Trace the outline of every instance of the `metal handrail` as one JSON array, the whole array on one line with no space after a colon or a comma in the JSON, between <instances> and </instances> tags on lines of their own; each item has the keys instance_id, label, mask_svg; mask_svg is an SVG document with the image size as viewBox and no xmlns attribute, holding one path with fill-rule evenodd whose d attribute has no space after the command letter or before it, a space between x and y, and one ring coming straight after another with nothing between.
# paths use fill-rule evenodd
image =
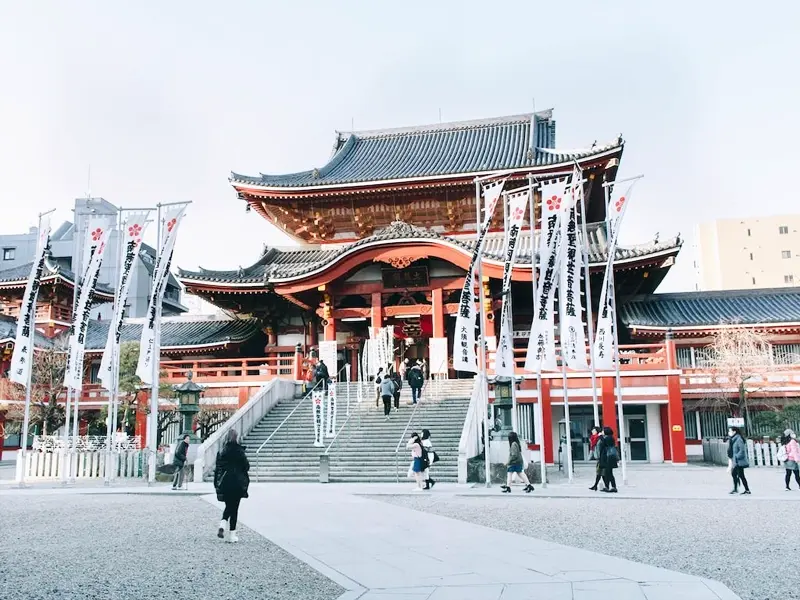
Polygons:
<instances>
[{"instance_id":1,"label":"metal handrail","mask_svg":"<svg viewBox=\"0 0 800 600\"><path fill-rule=\"evenodd\" d=\"M324 455L329 455L331 448L350 419L352 415L348 415L347 417L331 441L324 453Z\"/></svg>"},{"instance_id":2,"label":"metal handrail","mask_svg":"<svg viewBox=\"0 0 800 600\"><path fill-rule=\"evenodd\" d=\"M306 395L269 436L263 442L256 451L256 462L258 465L258 459L261 452L265 446L286 423L305 402L305 401L311 397L312 393L319 385L324 383L324 381L318 381L311 389L307 391ZM344 371L345 367L336 372L336 376L337 380L342 371ZM259 481L259 471L256 469L256 481Z\"/></svg>"},{"instance_id":3,"label":"metal handrail","mask_svg":"<svg viewBox=\"0 0 800 600\"><path fill-rule=\"evenodd\" d=\"M416 413L423 401L421 397L420 397L411 414L405 429L404 430L396 447L395 452L395 463L396 477L396 481L398 484L400 480L399 476L398 457L400 448L407 434Z\"/></svg>"}]
</instances>

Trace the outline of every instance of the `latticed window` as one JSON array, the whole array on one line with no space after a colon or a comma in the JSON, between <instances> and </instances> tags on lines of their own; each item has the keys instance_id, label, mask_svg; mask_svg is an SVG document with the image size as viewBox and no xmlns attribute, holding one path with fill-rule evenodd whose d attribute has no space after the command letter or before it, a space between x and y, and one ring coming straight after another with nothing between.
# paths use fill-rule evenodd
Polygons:
<instances>
[{"instance_id":1,"label":"latticed window","mask_svg":"<svg viewBox=\"0 0 800 600\"><path fill-rule=\"evenodd\" d=\"M684 427L685 435L686 439L698 439L697 424L696 418L697 412L695 411L684 411Z\"/></svg>"},{"instance_id":2,"label":"latticed window","mask_svg":"<svg viewBox=\"0 0 800 600\"><path fill-rule=\"evenodd\" d=\"M775 364L783 365L796 364L800 364L800 344L776 344L772 346L772 353Z\"/></svg>"}]
</instances>

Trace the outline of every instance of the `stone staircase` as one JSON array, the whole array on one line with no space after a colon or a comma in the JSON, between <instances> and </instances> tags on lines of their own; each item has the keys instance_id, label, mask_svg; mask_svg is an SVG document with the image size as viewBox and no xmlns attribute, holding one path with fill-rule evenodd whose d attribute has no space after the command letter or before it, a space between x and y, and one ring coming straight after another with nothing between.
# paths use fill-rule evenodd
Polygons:
<instances>
[{"instance_id":1,"label":"stone staircase","mask_svg":"<svg viewBox=\"0 0 800 600\"><path fill-rule=\"evenodd\" d=\"M441 458L431 472L436 481L457 482L457 463L458 447L473 385L472 379L429 382L423 390L422 399L415 412L411 400L411 390L405 385L401 391L400 411L393 410L389 420L384 418L382 401L376 408L374 390L371 384L350 383L351 415L348 421L346 411L347 388L343 383L336 389L339 404L337 428L341 429L336 440L326 439L324 448L314 447L311 401L306 397L284 402L273 408L245 439L253 481L319 481L320 457L333 441L329 454L329 482L394 482L398 480L412 484L406 477L410 461L410 451L405 448L409 432L429 428L434 448ZM357 403L357 389L361 384L363 393L362 404ZM397 445L406 430L406 434L396 454ZM273 433L273 437L257 452L264 442Z\"/></svg>"}]
</instances>

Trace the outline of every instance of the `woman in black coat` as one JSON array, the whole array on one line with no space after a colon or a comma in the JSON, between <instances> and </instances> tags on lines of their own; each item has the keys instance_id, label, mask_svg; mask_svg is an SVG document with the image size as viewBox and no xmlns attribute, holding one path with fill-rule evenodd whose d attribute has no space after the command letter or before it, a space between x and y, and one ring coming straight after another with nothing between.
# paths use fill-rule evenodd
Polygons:
<instances>
[{"instance_id":1,"label":"woman in black coat","mask_svg":"<svg viewBox=\"0 0 800 600\"><path fill-rule=\"evenodd\" d=\"M604 487L603 492L617 493L617 487L615 478L613 472L618 466L619 455L613 434L613 430L609 427L604 427L603 432L603 437L598 441L597 446L599 453L598 463L601 470Z\"/></svg>"},{"instance_id":2,"label":"woman in black coat","mask_svg":"<svg viewBox=\"0 0 800 600\"><path fill-rule=\"evenodd\" d=\"M229 430L224 447L217 455L214 482L218 500L225 503L225 508L218 529L218 537L224 540L226 527L229 523L229 534L228 541L232 543L238 542L238 536L236 531L239 505L242 498L248 498L249 476L249 462L246 456L244 447L238 443L238 437L235 430Z\"/></svg>"}]
</instances>

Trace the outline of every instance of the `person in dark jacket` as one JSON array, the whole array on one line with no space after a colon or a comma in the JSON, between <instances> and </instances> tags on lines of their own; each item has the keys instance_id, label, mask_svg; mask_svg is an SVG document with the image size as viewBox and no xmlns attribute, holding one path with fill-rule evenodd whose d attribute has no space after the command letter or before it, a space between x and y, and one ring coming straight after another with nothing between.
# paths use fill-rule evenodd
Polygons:
<instances>
[{"instance_id":1,"label":"person in dark jacket","mask_svg":"<svg viewBox=\"0 0 800 600\"><path fill-rule=\"evenodd\" d=\"M594 491L598 491L598 485L602 477L602 470L598 459L599 455L599 443L603 435L601 426L596 425L591 429L590 440L590 449L591 457L597 460L596 465L596 476L594 484L589 489Z\"/></svg>"},{"instance_id":2,"label":"person in dark jacket","mask_svg":"<svg viewBox=\"0 0 800 600\"><path fill-rule=\"evenodd\" d=\"M229 532L228 541L232 543L238 542L238 536L236 531L238 516L238 511L241 499L248 497L249 477L249 462L246 456L244 447L238 443L238 437L235 430L229 430L224 447L217 455L214 482L218 500L225 503L225 508L219 526L217 536L224 540L226 527L229 525Z\"/></svg>"},{"instance_id":3,"label":"person in dark jacket","mask_svg":"<svg viewBox=\"0 0 800 600\"><path fill-rule=\"evenodd\" d=\"M320 388L324 390L328 390L328 381L330 377L328 369L323 360L320 360L315 369L315 385L319 385L322 381Z\"/></svg>"},{"instance_id":4,"label":"person in dark jacket","mask_svg":"<svg viewBox=\"0 0 800 600\"><path fill-rule=\"evenodd\" d=\"M394 406L395 410L399 410L400 398L401 394L402 382L402 378L400 374L396 371L392 371L390 377L395 386L394 397Z\"/></svg>"},{"instance_id":5,"label":"person in dark jacket","mask_svg":"<svg viewBox=\"0 0 800 600\"><path fill-rule=\"evenodd\" d=\"M517 434L513 431L508 434L509 450L509 456L507 468L507 484L500 487L503 493L510 493L512 481L515 476L519 477L525 485L524 491L527 493L534 491L534 487L530 482L524 470L524 459L522 455L520 442Z\"/></svg>"},{"instance_id":6,"label":"person in dark jacket","mask_svg":"<svg viewBox=\"0 0 800 600\"><path fill-rule=\"evenodd\" d=\"M419 362L417 362L408 372L408 382L412 392L412 400L413 404L417 404L420 397L420 393L424 383L424 375Z\"/></svg>"},{"instance_id":7,"label":"person in dark jacket","mask_svg":"<svg viewBox=\"0 0 800 600\"><path fill-rule=\"evenodd\" d=\"M749 467L746 446L744 439L739 429L735 427L731 427L728 432L729 438L728 452L729 462L729 466L733 481L733 489L729 494L737 494L740 481L744 488L742 494L747 495L751 494L747 480L744 473L744 469Z\"/></svg>"},{"instance_id":8,"label":"person in dark jacket","mask_svg":"<svg viewBox=\"0 0 800 600\"><path fill-rule=\"evenodd\" d=\"M172 490L176 490L183 486L184 474L188 451L190 438L189 435L184 435L180 442L178 442L173 460L173 465L175 469L173 480Z\"/></svg>"},{"instance_id":9,"label":"person in dark jacket","mask_svg":"<svg viewBox=\"0 0 800 600\"><path fill-rule=\"evenodd\" d=\"M601 470L604 485L603 492L612 493L617 493L617 487L615 478L613 472L618 466L619 455L617 449L613 431L610 427L604 427L603 432L603 437L597 442L597 448L599 448L598 463Z\"/></svg>"}]
</instances>

